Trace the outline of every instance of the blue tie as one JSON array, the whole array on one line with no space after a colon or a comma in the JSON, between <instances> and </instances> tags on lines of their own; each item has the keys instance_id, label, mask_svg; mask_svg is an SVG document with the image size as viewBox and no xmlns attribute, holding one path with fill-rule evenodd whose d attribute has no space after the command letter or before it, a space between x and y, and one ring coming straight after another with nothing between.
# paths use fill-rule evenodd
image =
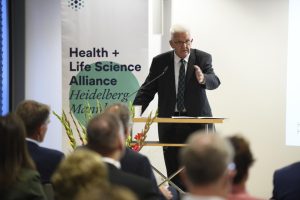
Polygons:
<instances>
[{"instance_id":1,"label":"blue tie","mask_svg":"<svg viewBox=\"0 0 300 200\"><path fill-rule=\"evenodd\" d=\"M185 61L186 60L182 59L180 60L181 64L179 72L178 86L177 99L177 108L178 112L182 112L184 109L184 100L185 84Z\"/></svg>"}]
</instances>

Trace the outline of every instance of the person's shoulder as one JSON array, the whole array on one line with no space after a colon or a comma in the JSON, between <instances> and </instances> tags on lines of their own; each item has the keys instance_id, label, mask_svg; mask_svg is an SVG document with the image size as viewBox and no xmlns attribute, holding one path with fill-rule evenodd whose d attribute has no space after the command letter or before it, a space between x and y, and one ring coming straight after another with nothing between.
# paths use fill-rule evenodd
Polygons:
<instances>
[{"instance_id":1,"label":"person's shoulder","mask_svg":"<svg viewBox=\"0 0 300 200\"><path fill-rule=\"evenodd\" d=\"M64 154L60 151L58 150L45 147L41 147L41 145L39 148L41 152L42 152L48 155L54 156L59 158L63 158L64 156Z\"/></svg>"},{"instance_id":2,"label":"person's shoulder","mask_svg":"<svg viewBox=\"0 0 300 200\"><path fill-rule=\"evenodd\" d=\"M124 179L126 176L126 179L131 181L132 182L133 182L142 187L152 187L152 185L151 181L147 179L144 177L138 176L138 175L125 172L122 171L122 172L124 176Z\"/></svg>"},{"instance_id":3,"label":"person's shoulder","mask_svg":"<svg viewBox=\"0 0 300 200\"><path fill-rule=\"evenodd\" d=\"M140 197L139 199L158 199L158 195L155 191L154 189L151 181L143 177L137 176L138 175L128 173L114 167L110 166L108 166L109 171L108 169L109 178L110 182L115 185L119 185L128 187L130 189Z\"/></svg>"},{"instance_id":4,"label":"person's shoulder","mask_svg":"<svg viewBox=\"0 0 300 200\"><path fill-rule=\"evenodd\" d=\"M22 168L19 173L17 179L17 180L10 190L10 191L7 192L7 199L38 199L42 200L46 199L42 186L39 173L35 170L26 168Z\"/></svg>"},{"instance_id":5,"label":"person's shoulder","mask_svg":"<svg viewBox=\"0 0 300 200\"><path fill-rule=\"evenodd\" d=\"M168 51L160 54L154 57L153 59L161 59L172 56L174 53L174 51L172 50L170 51Z\"/></svg>"},{"instance_id":6,"label":"person's shoulder","mask_svg":"<svg viewBox=\"0 0 300 200\"><path fill-rule=\"evenodd\" d=\"M198 56L210 57L212 55L210 53L197 49L191 49L191 53L193 53Z\"/></svg>"},{"instance_id":7,"label":"person's shoulder","mask_svg":"<svg viewBox=\"0 0 300 200\"><path fill-rule=\"evenodd\" d=\"M32 141L26 140L26 143L29 148L38 148L39 146L39 145Z\"/></svg>"},{"instance_id":8,"label":"person's shoulder","mask_svg":"<svg viewBox=\"0 0 300 200\"><path fill-rule=\"evenodd\" d=\"M144 156L144 155L133 150L129 148L126 148L126 154L139 158L143 158L147 156Z\"/></svg>"},{"instance_id":9,"label":"person's shoulder","mask_svg":"<svg viewBox=\"0 0 300 200\"><path fill-rule=\"evenodd\" d=\"M299 171L300 173L300 162L297 162L293 163L284 167L281 168L275 171L277 172L274 173L285 173L291 171Z\"/></svg>"},{"instance_id":10,"label":"person's shoulder","mask_svg":"<svg viewBox=\"0 0 300 200\"><path fill-rule=\"evenodd\" d=\"M27 168L22 168L20 171L18 178L20 181L24 182L33 181L31 180L36 180L40 181L40 177L39 173L35 170Z\"/></svg>"},{"instance_id":11,"label":"person's shoulder","mask_svg":"<svg viewBox=\"0 0 300 200\"><path fill-rule=\"evenodd\" d=\"M139 164L141 164L141 161L144 165L145 163L150 164L150 162L148 158L149 157L147 157L144 155L129 148L127 149L126 150L125 157L126 155L130 158L134 160Z\"/></svg>"},{"instance_id":12,"label":"person's shoulder","mask_svg":"<svg viewBox=\"0 0 300 200\"><path fill-rule=\"evenodd\" d=\"M110 164L108 164L108 168L109 176L112 182L120 182L135 183L140 186L150 185L151 187L151 182L145 178L143 177L138 176L134 174L123 171L119 169L118 169Z\"/></svg>"}]
</instances>

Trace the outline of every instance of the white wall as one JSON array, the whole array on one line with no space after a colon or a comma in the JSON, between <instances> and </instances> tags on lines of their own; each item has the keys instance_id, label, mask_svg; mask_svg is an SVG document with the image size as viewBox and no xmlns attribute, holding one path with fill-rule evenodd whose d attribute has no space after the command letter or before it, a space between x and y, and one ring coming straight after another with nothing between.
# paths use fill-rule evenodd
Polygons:
<instances>
[{"instance_id":1,"label":"white wall","mask_svg":"<svg viewBox=\"0 0 300 200\"><path fill-rule=\"evenodd\" d=\"M239 131L250 140L256 161L250 172L250 179L248 183L249 192L255 195L266 198L270 197L272 189L272 175L274 170L299 159L300 151L299 147L286 147L285 142L285 107L287 50L288 12L288 0L238 0L172 0L172 22L183 22L191 26L194 34L194 47L207 51L213 55L213 64L216 72L221 79L222 85L216 90L208 92L213 113L217 116L223 116L228 118L223 125L218 125L217 127L225 136ZM50 104L53 109L57 111L61 110L61 67L60 0L27 0L26 19L26 98L32 98ZM44 145L61 149L61 132L60 125L56 119L52 119ZM163 36L164 44L168 38Z\"/></svg>"},{"instance_id":2,"label":"white wall","mask_svg":"<svg viewBox=\"0 0 300 200\"><path fill-rule=\"evenodd\" d=\"M60 12L60 0L26 0L26 19L25 21L26 25L25 58L26 62L25 65L26 69L25 80L25 99L33 99L44 103L50 105L52 110L60 113L62 106L61 99L62 101L61 76L61 35ZM51 147L60 150L62 149L62 137L61 126L58 120L51 114L51 122L48 127L48 131L45 140L42 145Z\"/></svg>"},{"instance_id":3,"label":"white wall","mask_svg":"<svg viewBox=\"0 0 300 200\"><path fill-rule=\"evenodd\" d=\"M192 28L194 39L193 46L208 52L212 54L214 68L222 83L219 89L209 92L209 98L214 115L228 117L224 124L216 128L225 135L230 135L239 132L249 139L256 161L250 172L250 179L247 184L250 193L266 198L271 197L272 187L272 175L275 169L299 159L300 148L294 147L286 147L285 142L285 105L287 50L288 22L288 1L284 0L252 0L229 0L225 1L219 0L174 0L173 5L173 22L186 22Z\"/></svg>"}]
</instances>

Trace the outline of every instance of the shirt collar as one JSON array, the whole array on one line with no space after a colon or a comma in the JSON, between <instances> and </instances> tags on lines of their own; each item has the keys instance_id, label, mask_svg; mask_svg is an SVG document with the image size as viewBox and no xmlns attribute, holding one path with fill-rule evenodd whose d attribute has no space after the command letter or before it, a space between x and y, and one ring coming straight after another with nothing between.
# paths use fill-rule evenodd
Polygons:
<instances>
[{"instance_id":1,"label":"shirt collar","mask_svg":"<svg viewBox=\"0 0 300 200\"><path fill-rule=\"evenodd\" d=\"M225 200L224 198L216 196L204 196L192 195L194 194L187 193L183 198L183 200Z\"/></svg>"},{"instance_id":2,"label":"shirt collar","mask_svg":"<svg viewBox=\"0 0 300 200\"><path fill-rule=\"evenodd\" d=\"M121 165L119 161L113 159L108 157L103 157L103 161L110 164L114 165L116 168L121 169Z\"/></svg>"},{"instance_id":3,"label":"shirt collar","mask_svg":"<svg viewBox=\"0 0 300 200\"><path fill-rule=\"evenodd\" d=\"M180 62L181 58L176 55L175 50L174 53L175 64ZM184 59L187 64L188 62L188 58L189 60L190 52Z\"/></svg>"},{"instance_id":4,"label":"shirt collar","mask_svg":"<svg viewBox=\"0 0 300 200\"><path fill-rule=\"evenodd\" d=\"M30 138L27 138L26 136L26 141L32 142L38 145L41 144L39 142Z\"/></svg>"}]
</instances>

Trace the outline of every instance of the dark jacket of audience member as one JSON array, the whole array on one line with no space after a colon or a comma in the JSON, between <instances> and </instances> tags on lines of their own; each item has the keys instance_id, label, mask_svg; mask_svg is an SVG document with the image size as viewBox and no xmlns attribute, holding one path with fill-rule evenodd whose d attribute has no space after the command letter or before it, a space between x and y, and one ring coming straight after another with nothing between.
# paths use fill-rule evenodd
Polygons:
<instances>
[{"instance_id":1,"label":"dark jacket of audience member","mask_svg":"<svg viewBox=\"0 0 300 200\"><path fill-rule=\"evenodd\" d=\"M62 152L52 149L39 146L39 143L43 141L47 130L49 121L50 109L47 105L31 100L25 100L18 105L16 112L21 118L25 125L27 136L26 141L27 139L27 144L29 152L31 156L34 161L38 171L41 175L42 183L49 183L51 177L53 173L64 156Z\"/></svg>"},{"instance_id":2,"label":"dark jacket of audience member","mask_svg":"<svg viewBox=\"0 0 300 200\"><path fill-rule=\"evenodd\" d=\"M125 153L121 160L121 169L126 172L138 175L139 176L146 178L152 181L156 186L156 180L152 171L151 165L148 158L145 156L141 154L136 152L133 150L129 148L126 148Z\"/></svg>"},{"instance_id":3,"label":"dark jacket of audience member","mask_svg":"<svg viewBox=\"0 0 300 200\"><path fill-rule=\"evenodd\" d=\"M37 169L41 175L42 183L49 183L52 175L60 162L64 156L61 152L56 150L43 147L42 147L35 143L27 140L27 144L29 152L37 167Z\"/></svg>"},{"instance_id":4,"label":"dark jacket of audience member","mask_svg":"<svg viewBox=\"0 0 300 200\"><path fill-rule=\"evenodd\" d=\"M287 166L275 171L273 178L273 182L274 186L273 191L273 195L272 199L281 200L299 200L300 198L300 162L297 162Z\"/></svg>"},{"instance_id":5,"label":"dark jacket of audience member","mask_svg":"<svg viewBox=\"0 0 300 200\"><path fill-rule=\"evenodd\" d=\"M153 191L153 186L150 181L141 177L128 173L124 172L113 165L108 163L109 179L112 183L117 185L124 186L130 189L138 196L140 200L149 199L158 199L158 198L157 194Z\"/></svg>"},{"instance_id":6,"label":"dark jacket of audience member","mask_svg":"<svg viewBox=\"0 0 300 200\"><path fill-rule=\"evenodd\" d=\"M120 169L120 160L123 155L125 150L125 146L124 131L117 117L109 113L105 113L97 116L90 120L87 126L87 136L88 142L87 147L90 149L95 151L104 157L104 161L107 162L108 168L109 179L111 183L129 188L131 190L137 195L139 199L143 200L150 199L158 199L158 194L154 190L152 183L148 180L141 177L130 174L125 172Z\"/></svg>"},{"instance_id":7,"label":"dark jacket of audience member","mask_svg":"<svg viewBox=\"0 0 300 200\"><path fill-rule=\"evenodd\" d=\"M29 200L33 199L38 200L42 200L46 199L40 180L40 176L36 170L33 162L28 153L28 152L25 140L25 131L24 126L22 120L15 115L11 114L4 117L0 117L0 185L0 199L3 200L17 200L15 199Z\"/></svg>"}]
</instances>

